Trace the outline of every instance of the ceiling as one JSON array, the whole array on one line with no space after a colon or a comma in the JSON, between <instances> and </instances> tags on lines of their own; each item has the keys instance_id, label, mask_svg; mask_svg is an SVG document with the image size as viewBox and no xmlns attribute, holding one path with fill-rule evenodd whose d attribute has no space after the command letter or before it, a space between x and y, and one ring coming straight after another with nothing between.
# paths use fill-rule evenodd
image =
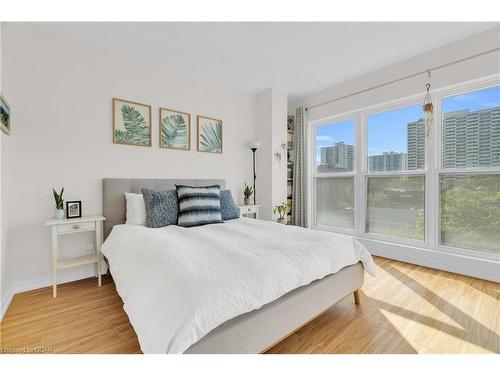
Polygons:
<instances>
[{"instance_id":1,"label":"ceiling","mask_svg":"<svg viewBox=\"0 0 500 375\"><path fill-rule=\"evenodd\" d=\"M139 55L146 55L159 60L175 69L210 79L239 90L255 92L272 87L286 91L293 98L299 97L381 68L496 26L499 23L453 22L423 23L365 23L361 22L307 23L166 23L53 23L47 25L109 48L120 49Z\"/></svg>"}]
</instances>

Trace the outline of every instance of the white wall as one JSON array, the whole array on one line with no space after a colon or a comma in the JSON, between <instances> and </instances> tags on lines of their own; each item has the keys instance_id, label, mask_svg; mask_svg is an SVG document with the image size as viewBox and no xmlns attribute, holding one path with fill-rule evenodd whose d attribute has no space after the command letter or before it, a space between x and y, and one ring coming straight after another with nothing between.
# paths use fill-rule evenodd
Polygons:
<instances>
[{"instance_id":1,"label":"white wall","mask_svg":"<svg viewBox=\"0 0 500 375\"><path fill-rule=\"evenodd\" d=\"M244 181L251 181L251 154L244 145L255 138L254 114L255 104L253 95L228 89L217 84L175 71L145 56L134 56L133 45L129 55L107 50L55 32L39 24L18 24L4 23L3 87L13 110L12 134L10 138L9 157L12 163L8 173L6 206L9 212L7 230L9 237L8 256L9 282L11 286L28 281L47 278L51 271L51 250L50 230L44 224L53 214L52 187L65 187L65 200L82 199L84 215L100 213L102 204L101 191L102 177L169 178L217 178L226 179L235 199L241 201ZM112 144L112 122L111 97L123 98L152 105L153 146L148 148ZM162 106L192 113L191 151L164 150L158 147L158 106ZM222 119L224 124L224 154L200 153L196 151L196 118L197 114ZM61 246L65 256L81 252L85 240L83 233L81 238L65 239Z\"/></svg>"},{"instance_id":2,"label":"white wall","mask_svg":"<svg viewBox=\"0 0 500 375\"><path fill-rule=\"evenodd\" d=\"M260 213L261 218L265 220L272 220L274 216L273 213L273 207L282 202L286 202L286 177L287 169L286 156L281 147L282 142L286 144L287 136L286 126L287 114L287 96L284 92L274 89L269 89L259 93L256 97L256 129L257 139L263 143L257 151L256 159L257 180L256 184L257 196L257 203L262 205ZM275 156L276 152L282 152L282 158L280 162Z\"/></svg>"},{"instance_id":3,"label":"white wall","mask_svg":"<svg viewBox=\"0 0 500 375\"><path fill-rule=\"evenodd\" d=\"M418 56L339 84L335 86L290 102L288 107L290 114L294 114L297 107L302 105L308 106L320 103L374 86L410 74L447 63L491 49L496 48L500 45L500 26L487 31L448 45ZM368 106L389 101L424 92L427 74L416 77L329 104L310 110L309 119L311 121L354 110ZM451 66L433 72L431 82L434 89L440 88L494 74L500 72L500 52L496 52Z\"/></svg>"}]
</instances>

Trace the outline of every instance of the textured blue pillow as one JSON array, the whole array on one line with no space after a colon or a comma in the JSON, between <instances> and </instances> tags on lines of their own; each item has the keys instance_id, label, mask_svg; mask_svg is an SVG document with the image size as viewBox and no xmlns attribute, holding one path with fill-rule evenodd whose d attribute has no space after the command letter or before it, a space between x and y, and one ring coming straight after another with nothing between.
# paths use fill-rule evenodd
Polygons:
<instances>
[{"instance_id":1,"label":"textured blue pillow","mask_svg":"<svg viewBox=\"0 0 500 375\"><path fill-rule=\"evenodd\" d=\"M177 194L176 190L157 191L145 188L141 190L144 199L146 214L146 226L152 228L164 227L165 226L177 224L179 208Z\"/></svg>"},{"instance_id":2,"label":"textured blue pillow","mask_svg":"<svg viewBox=\"0 0 500 375\"><path fill-rule=\"evenodd\" d=\"M220 186L216 185L201 187L196 187L181 185L176 185L179 205L178 225L184 227L191 227L222 222L220 199Z\"/></svg>"},{"instance_id":3,"label":"textured blue pillow","mask_svg":"<svg viewBox=\"0 0 500 375\"><path fill-rule=\"evenodd\" d=\"M221 192L220 200L221 206L221 216L223 221L229 220L236 219L240 217L240 210L235 204L231 194L231 190L225 190Z\"/></svg>"}]
</instances>

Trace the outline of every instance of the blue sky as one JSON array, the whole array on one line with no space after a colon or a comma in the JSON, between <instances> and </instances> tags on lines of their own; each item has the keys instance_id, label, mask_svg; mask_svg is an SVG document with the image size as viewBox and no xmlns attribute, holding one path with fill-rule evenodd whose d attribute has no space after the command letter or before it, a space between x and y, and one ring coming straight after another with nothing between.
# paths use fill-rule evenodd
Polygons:
<instances>
[{"instance_id":1,"label":"blue sky","mask_svg":"<svg viewBox=\"0 0 500 375\"><path fill-rule=\"evenodd\" d=\"M392 151L399 152L406 152L407 144L407 123L418 120L423 117L422 110L422 104L411 106L391 111L375 114L368 117L368 151L369 155L374 155ZM499 106L500 104L500 86L490 88L444 99L442 103L443 112L447 112L465 109L472 111ZM353 120L348 120L317 128L317 165L320 161L320 147L333 146L335 142L343 141L347 144L354 145L354 124Z\"/></svg>"}]
</instances>

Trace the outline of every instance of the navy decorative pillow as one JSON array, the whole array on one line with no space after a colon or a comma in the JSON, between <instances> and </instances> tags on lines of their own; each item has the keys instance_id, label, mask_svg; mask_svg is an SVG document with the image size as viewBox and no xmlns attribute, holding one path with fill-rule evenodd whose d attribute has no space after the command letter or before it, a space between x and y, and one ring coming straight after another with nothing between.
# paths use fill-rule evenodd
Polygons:
<instances>
[{"instance_id":1,"label":"navy decorative pillow","mask_svg":"<svg viewBox=\"0 0 500 375\"><path fill-rule=\"evenodd\" d=\"M220 198L221 208L221 216L223 221L229 220L236 219L240 217L240 210L235 204L231 194L231 190L225 190L220 192L221 194Z\"/></svg>"},{"instance_id":2,"label":"navy decorative pillow","mask_svg":"<svg viewBox=\"0 0 500 375\"><path fill-rule=\"evenodd\" d=\"M176 190L157 191L145 188L141 190L144 199L146 214L146 226L152 228L164 227L165 226L177 224L179 208L177 194Z\"/></svg>"},{"instance_id":3,"label":"navy decorative pillow","mask_svg":"<svg viewBox=\"0 0 500 375\"><path fill-rule=\"evenodd\" d=\"M220 186L216 185L201 187L196 187L181 185L176 185L179 205L178 225L184 227L191 227L222 222L220 198Z\"/></svg>"}]
</instances>

